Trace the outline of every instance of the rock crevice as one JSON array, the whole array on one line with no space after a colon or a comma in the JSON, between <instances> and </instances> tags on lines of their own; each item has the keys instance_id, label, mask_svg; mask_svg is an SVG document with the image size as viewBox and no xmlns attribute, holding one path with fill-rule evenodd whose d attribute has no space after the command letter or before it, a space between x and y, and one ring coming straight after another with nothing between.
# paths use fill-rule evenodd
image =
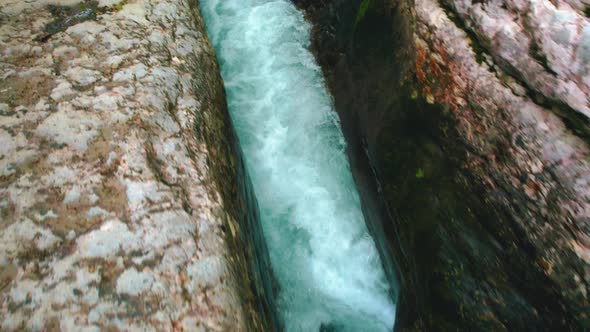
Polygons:
<instances>
[{"instance_id":1,"label":"rock crevice","mask_svg":"<svg viewBox=\"0 0 590 332\"><path fill-rule=\"evenodd\" d=\"M329 0L320 2L298 1L315 25L313 48L325 72L350 146L350 154L355 174L367 205L381 206L381 225L389 244L380 247L389 250L397 267L401 287L396 330L584 330L590 327L588 293L590 282L589 256L588 199L587 91L588 65L583 62L585 51L584 32L590 21L581 14L583 3L556 1L523 2L515 1L398 1L382 0L350 1ZM371 183L370 170L374 168L377 182Z\"/></svg>"}]
</instances>

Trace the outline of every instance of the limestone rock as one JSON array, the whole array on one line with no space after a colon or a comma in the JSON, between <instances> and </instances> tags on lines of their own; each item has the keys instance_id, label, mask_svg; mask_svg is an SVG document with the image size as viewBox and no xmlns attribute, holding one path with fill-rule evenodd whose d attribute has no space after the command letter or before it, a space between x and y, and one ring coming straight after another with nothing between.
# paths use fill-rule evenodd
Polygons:
<instances>
[{"instance_id":1,"label":"limestone rock","mask_svg":"<svg viewBox=\"0 0 590 332\"><path fill-rule=\"evenodd\" d=\"M272 321L265 291L265 251L257 233L256 206L228 118L223 89L216 61L194 2L186 0L156 0L100 1L96 19L75 20L43 39L45 27L56 19L49 9L98 4L93 2L45 0L41 1L6 0L0 3L0 312L2 331L31 330L157 330L238 331L265 330Z\"/></svg>"},{"instance_id":2,"label":"limestone rock","mask_svg":"<svg viewBox=\"0 0 590 332\"><path fill-rule=\"evenodd\" d=\"M397 268L400 290L396 327L398 331L461 330L590 330L590 259L590 218L590 170L588 132L590 66L587 61L588 2L573 1L532 1L418 0L414 1L346 0L298 1L315 25L313 47L327 77L350 147L351 162L366 210L375 212L368 215L383 255L391 255Z\"/></svg>"}]
</instances>

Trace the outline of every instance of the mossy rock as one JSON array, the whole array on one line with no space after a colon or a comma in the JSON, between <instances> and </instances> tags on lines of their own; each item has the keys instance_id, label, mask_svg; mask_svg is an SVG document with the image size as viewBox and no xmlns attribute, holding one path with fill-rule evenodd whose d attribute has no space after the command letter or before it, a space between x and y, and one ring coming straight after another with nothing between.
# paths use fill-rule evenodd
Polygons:
<instances>
[{"instance_id":1,"label":"mossy rock","mask_svg":"<svg viewBox=\"0 0 590 332\"><path fill-rule=\"evenodd\" d=\"M364 19L367 13L373 6L373 0L363 0L359 7L355 20L355 27Z\"/></svg>"},{"instance_id":2,"label":"mossy rock","mask_svg":"<svg viewBox=\"0 0 590 332\"><path fill-rule=\"evenodd\" d=\"M95 0L88 0L72 6L49 5L47 8L55 18L54 20L46 25L44 29L45 33L35 39L35 41L44 42L46 41L54 35L65 30L74 25L90 20L96 20L97 16L108 12L119 12L128 2L128 0L124 0L108 8L102 7L98 7L98 2Z\"/></svg>"},{"instance_id":3,"label":"mossy rock","mask_svg":"<svg viewBox=\"0 0 590 332\"><path fill-rule=\"evenodd\" d=\"M73 6L67 6L49 5L48 9L55 18L54 20L45 26L45 33L35 39L35 41L44 42L51 38L54 35L67 29L72 26L88 20L94 20L97 18L98 8L98 1L85 1Z\"/></svg>"}]
</instances>

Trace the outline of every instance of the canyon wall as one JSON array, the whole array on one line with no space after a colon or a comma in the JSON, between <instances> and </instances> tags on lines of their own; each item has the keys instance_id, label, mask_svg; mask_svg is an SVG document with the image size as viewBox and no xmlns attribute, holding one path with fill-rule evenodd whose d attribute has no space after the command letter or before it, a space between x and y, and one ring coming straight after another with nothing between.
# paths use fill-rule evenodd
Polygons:
<instances>
[{"instance_id":1,"label":"canyon wall","mask_svg":"<svg viewBox=\"0 0 590 332\"><path fill-rule=\"evenodd\" d=\"M180 0L21 1L7 0L0 2L0 302L1 330L130 330L269 331L274 323L269 262L258 220L256 203L228 115L223 87L216 60L194 1Z\"/></svg>"},{"instance_id":2,"label":"canyon wall","mask_svg":"<svg viewBox=\"0 0 590 332\"><path fill-rule=\"evenodd\" d=\"M295 0L315 25L312 47L324 70L350 146L348 151L371 225L384 256L391 255L400 284L396 331L444 330L584 330L590 328L588 293L590 286L590 248L588 130L590 67L590 24L587 1L565 1L377 0Z\"/></svg>"}]
</instances>

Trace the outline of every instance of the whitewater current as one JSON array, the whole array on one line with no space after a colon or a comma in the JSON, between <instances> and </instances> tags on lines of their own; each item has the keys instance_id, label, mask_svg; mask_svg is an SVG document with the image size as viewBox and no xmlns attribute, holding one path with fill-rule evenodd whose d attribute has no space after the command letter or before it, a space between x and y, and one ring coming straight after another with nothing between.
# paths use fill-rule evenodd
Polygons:
<instances>
[{"instance_id":1,"label":"whitewater current","mask_svg":"<svg viewBox=\"0 0 590 332\"><path fill-rule=\"evenodd\" d=\"M308 48L310 41L310 27L299 10L288 0L199 0L200 6L209 34L217 53L226 89L230 113L241 144L260 208L261 221L274 272L280 288L277 300L278 311L286 331L391 331L394 323L395 309L390 290L377 250L364 222L359 199L345 150L346 146L331 99L326 89L321 72Z\"/></svg>"}]
</instances>

